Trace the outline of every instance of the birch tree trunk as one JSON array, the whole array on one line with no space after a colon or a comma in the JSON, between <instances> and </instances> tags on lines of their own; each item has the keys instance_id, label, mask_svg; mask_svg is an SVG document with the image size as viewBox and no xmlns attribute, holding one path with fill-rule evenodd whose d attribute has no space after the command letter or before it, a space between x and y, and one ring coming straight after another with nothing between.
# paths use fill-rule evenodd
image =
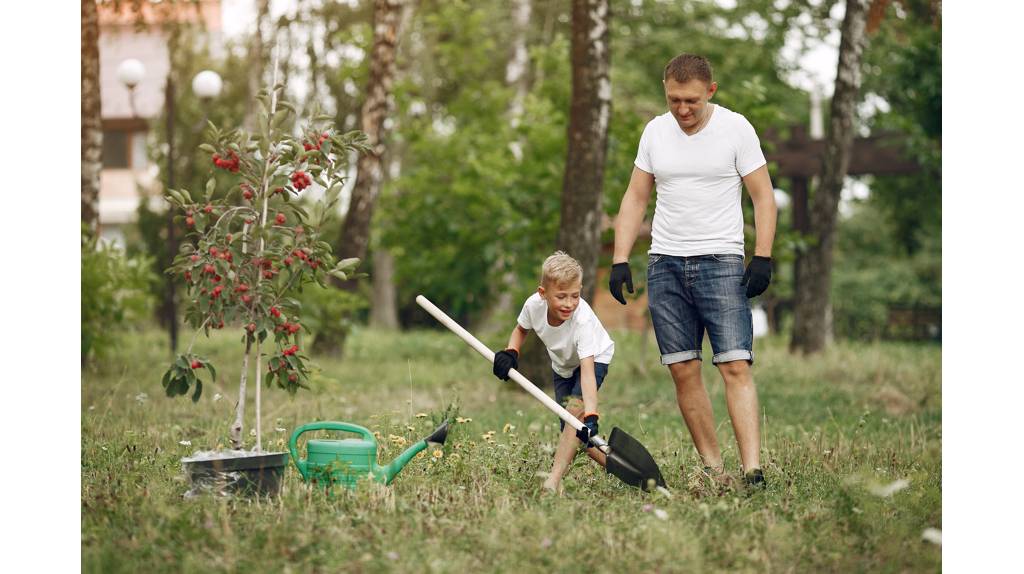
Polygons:
<instances>
[{"instance_id":1,"label":"birch tree trunk","mask_svg":"<svg viewBox=\"0 0 1024 574\"><path fill-rule=\"evenodd\" d=\"M376 200L380 192L383 175L382 158L388 133L384 123L393 106L391 95L395 66L395 56L405 2L401 0L375 0L373 22L374 36L366 98L361 111L361 129L367 136L370 149L359 157L357 164L357 174L348 209L338 242L334 250L339 259L354 257L365 259L370 236L370 225ZM350 280L341 284L344 289L355 290L358 282Z\"/></svg>"},{"instance_id":2,"label":"birch tree trunk","mask_svg":"<svg viewBox=\"0 0 1024 574\"><path fill-rule=\"evenodd\" d=\"M82 0L81 39L82 56L81 67L81 221L93 231L98 231L98 204L102 163L102 148L103 140L101 110L99 43L99 27L96 0Z\"/></svg>"},{"instance_id":3,"label":"birch tree trunk","mask_svg":"<svg viewBox=\"0 0 1024 574\"><path fill-rule=\"evenodd\" d=\"M578 260L583 268L583 298L592 301L596 285L597 260L599 255L603 189L603 178L611 103L609 21L609 4L607 0L572 0L572 96L568 134L568 152L563 183L560 228L556 245Z\"/></svg>"},{"instance_id":4,"label":"birch tree trunk","mask_svg":"<svg viewBox=\"0 0 1024 574\"><path fill-rule=\"evenodd\" d=\"M512 0L512 19L513 27L512 54L507 64L505 77L506 83L514 89L507 113L509 124L514 131L520 125L524 111L525 101L529 91L529 61L527 39L532 9L531 0ZM518 279L513 270L505 270L514 259L514 255L506 250L499 258L493 271L500 284L495 301L487 307L480 320L479 330L487 332L504 329L510 324L510 315L516 311L515 302L512 298ZM523 157L523 138L518 138L509 143L509 148L515 162L519 164Z\"/></svg>"},{"instance_id":5,"label":"birch tree trunk","mask_svg":"<svg viewBox=\"0 0 1024 574\"><path fill-rule=\"evenodd\" d=\"M245 128L250 131L254 131L256 127L256 120L257 104L256 96L263 86L264 37L263 32L264 24L269 16L269 0L258 0L258 6L255 30L249 42L248 51L248 102L244 122Z\"/></svg>"},{"instance_id":6,"label":"birch tree trunk","mask_svg":"<svg viewBox=\"0 0 1024 574\"><path fill-rule=\"evenodd\" d=\"M866 40L865 28L868 0L848 0L842 25L836 83L832 101L829 131L826 137L822 174L819 187L811 200L809 224L811 234L818 240L802 258L795 281L799 288L795 295L793 332L790 346L791 350L807 354L820 352L829 344L832 335L830 298L831 278L837 229L839 200L848 168L854 133L854 120L861 82L861 62Z\"/></svg>"}]
</instances>

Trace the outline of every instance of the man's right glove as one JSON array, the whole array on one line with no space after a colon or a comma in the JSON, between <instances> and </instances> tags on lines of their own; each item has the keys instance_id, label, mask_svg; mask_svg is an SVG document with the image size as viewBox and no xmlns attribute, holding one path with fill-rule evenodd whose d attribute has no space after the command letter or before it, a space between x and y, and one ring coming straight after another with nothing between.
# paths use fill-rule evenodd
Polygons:
<instances>
[{"instance_id":1,"label":"man's right glove","mask_svg":"<svg viewBox=\"0 0 1024 574\"><path fill-rule=\"evenodd\" d=\"M583 425L582 429L577 431L576 434L577 438L582 442L585 447L589 448L590 446L589 442L591 437L598 435L598 431L599 427L598 422L599 416L596 414L588 414L583 420Z\"/></svg>"},{"instance_id":2,"label":"man's right glove","mask_svg":"<svg viewBox=\"0 0 1024 574\"><path fill-rule=\"evenodd\" d=\"M509 370L518 368L518 352L513 349L507 349L495 353L493 365L493 374L500 379L506 381L509 379Z\"/></svg>"},{"instance_id":3,"label":"man's right glove","mask_svg":"<svg viewBox=\"0 0 1024 574\"><path fill-rule=\"evenodd\" d=\"M627 305L622 292L622 284L625 283L630 294L634 292L630 268L627 262L613 264L610 275L609 286L610 291L614 298L623 305Z\"/></svg>"}]
</instances>

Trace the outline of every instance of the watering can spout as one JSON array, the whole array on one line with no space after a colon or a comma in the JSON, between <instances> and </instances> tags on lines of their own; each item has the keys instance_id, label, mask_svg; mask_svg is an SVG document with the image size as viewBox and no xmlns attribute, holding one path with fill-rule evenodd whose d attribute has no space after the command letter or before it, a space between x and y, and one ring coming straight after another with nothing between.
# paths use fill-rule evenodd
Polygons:
<instances>
[{"instance_id":1,"label":"watering can spout","mask_svg":"<svg viewBox=\"0 0 1024 574\"><path fill-rule=\"evenodd\" d=\"M384 479L385 484L389 484L393 479L404 467L409 461L427 447L429 443L444 444L448 431L448 422L446 419L430 436L414 444L390 463L384 466L379 468L375 474Z\"/></svg>"}]
</instances>

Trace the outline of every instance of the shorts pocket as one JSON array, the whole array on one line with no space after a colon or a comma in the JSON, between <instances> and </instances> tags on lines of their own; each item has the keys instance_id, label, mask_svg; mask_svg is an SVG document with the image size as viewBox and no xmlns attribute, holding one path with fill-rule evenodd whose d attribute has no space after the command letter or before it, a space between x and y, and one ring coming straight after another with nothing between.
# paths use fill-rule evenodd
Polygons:
<instances>
[{"instance_id":1,"label":"shorts pocket","mask_svg":"<svg viewBox=\"0 0 1024 574\"><path fill-rule=\"evenodd\" d=\"M648 263L648 268L651 268L664 258L666 256L659 254L649 254Z\"/></svg>"},{"instance_id":2,"label":"shorts pocket","mask_svg":"<svg viewBox=\"0 0 1024 574\"><path fill-rule=\"evenodd\" d=\"M714 254L710 256L717 261L725 263L743 263L743 256L738 255L734 254Z\"/></svg>"}]
</instances>

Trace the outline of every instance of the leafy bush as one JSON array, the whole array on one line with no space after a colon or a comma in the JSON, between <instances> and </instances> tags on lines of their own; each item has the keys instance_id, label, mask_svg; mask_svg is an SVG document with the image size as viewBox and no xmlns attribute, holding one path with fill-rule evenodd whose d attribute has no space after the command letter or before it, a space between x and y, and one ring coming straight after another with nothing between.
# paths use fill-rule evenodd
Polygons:
<instances>
[{"instance_id":1,"label":"leafy bush","mask_svg":"<svg viewBox=\"0 0 1024 574\"><path fill-rule=\"evenodd\" d=\"M306 330L313 335L312 348L319 352L336 353L352 328L357 323L356 316L368 307L368 302L363 295L334 288L322 288L312 285L303 290L299 297Z\"/></svg>"},{"instance_id":2,"label":"leafy bush","mask_svg":"<svg viewBox=\"0 0 1024 574\"><path fill-rule=\"evenodd\" d=\"M144 317L149 313L154 302L150 287L157 281L150 269L151 261L142 255L130 257L118 248L95 238L83 228L81 238L81 365L85 365L90 358L103 356L114 343L119 327Z\"/></svg>"}]
</instances>

